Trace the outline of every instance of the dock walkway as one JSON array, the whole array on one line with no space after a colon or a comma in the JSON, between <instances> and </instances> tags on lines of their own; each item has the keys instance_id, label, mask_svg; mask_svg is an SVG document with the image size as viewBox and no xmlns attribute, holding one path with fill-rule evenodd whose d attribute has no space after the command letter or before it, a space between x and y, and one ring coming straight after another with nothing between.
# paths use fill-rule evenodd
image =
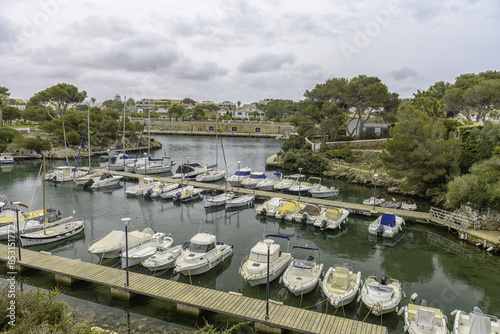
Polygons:
<instances>
[{"instance_id":1,"label":"dock walkway","mask_svg":"<svg viewBox=\"0 0 500 334\"><path fill-rule=\"evenodd\" d=\"M16 265L36 269L70 277L77 280L82 280L125 291L129 293L140 294L173 302L183 306L220 313L263 324L272 328L285 329L297 332L312 333L335 333L344 334L348 333L379 334L387 334L385 327L285 305L273 302L269 302L269 320L265 320L266 301L248 297L239 294L214 290L173 281L157 277L131 272L129 274L129 286L125 286L126 278L126 271L118 269L34 251L22 249L21 254L22 261L17 261ZM7 261L9 247L0 243L0 260Z\"/></svg>"}]
</instances>

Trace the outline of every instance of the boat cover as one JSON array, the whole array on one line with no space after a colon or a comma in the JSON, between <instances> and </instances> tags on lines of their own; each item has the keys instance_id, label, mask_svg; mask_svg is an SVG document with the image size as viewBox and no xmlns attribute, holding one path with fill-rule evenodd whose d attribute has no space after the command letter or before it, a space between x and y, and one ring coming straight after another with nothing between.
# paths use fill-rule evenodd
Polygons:
<instances>
[{"instance_id":1,"label":"boat cover","mask_svg":"<svg viewBox=\"0 0 500 334\"><path fill-rule=\"evenodd\" d=\"M396 216L392 214L383 214L381 220L380 225L391 227L395 227L396 225Z\"/></svg>"},{"instance_id":2,"label":"boat cover","mask_svg":"<svg viewBox=\"0 0 500 334\"><path fill-rule=\"evenodd\" d=\"M491 332L491 321L487 316L474 314L474 313L469 314L470 320L470 326L469 333L472 334L490 334Z\"/></svg>"},{"instance_id":3,"label":"boat cover","mask_svg":"<svg viewBox=\"0 0 500 334\"><path fill-rule=\"evenodd\" d=\"M336 221L341 217L342 213L343 212L339 209L335 208L328 208L325 214L326 218L327 218L332 221Z\"/></svg>"},{"instance_id":4,"label":"boat cover","mask_svg":"<svg viewBox=\"0 0 500 334\"><path fill-rule=\"evenodd\" d=\"M298 212L303 214L306 213L312 216L316 216L320 214L321 210L318 206L312 205L307 205Z\"/></svg>"},{"instance_id":5,"label":"boat cover","mask_svg":"<svg viewBox=\"0 0 500 334\"><path fill-rule=\"evenodd\" d=\"M417 313L417 319L416 324L423 329L432 329L434 326L435 317L435 313L433 311L421 308L418 308Z\"/></svg>"}]
</instances>

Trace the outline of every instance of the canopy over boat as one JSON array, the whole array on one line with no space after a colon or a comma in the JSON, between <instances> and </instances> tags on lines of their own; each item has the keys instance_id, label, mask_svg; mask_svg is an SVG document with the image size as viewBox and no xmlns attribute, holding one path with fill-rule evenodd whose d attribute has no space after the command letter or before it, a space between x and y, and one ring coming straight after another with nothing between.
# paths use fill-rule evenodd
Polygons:
<instances>
[{"instance_id":1,"label":"canopy over boat","mask_svg":"<svg viewBox=\"0 0 500 334\"><path fill-rule=\"evenodd\" d=\"M396 226L396 216L392 214L383 214L381 220L380 225L391 227L391 228Z\"/></svg>"}]
</instances>

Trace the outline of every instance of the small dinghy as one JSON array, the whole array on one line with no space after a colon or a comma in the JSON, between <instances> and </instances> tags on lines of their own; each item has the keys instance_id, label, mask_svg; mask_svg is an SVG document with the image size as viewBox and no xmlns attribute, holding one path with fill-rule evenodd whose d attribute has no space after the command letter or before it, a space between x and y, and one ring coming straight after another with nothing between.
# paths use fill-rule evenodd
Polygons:
<instances>
[{"instance_id":1,"label":"small dinghy","mask_svg":"<svg viewBox=\"0 0 500 334\"><path fill-rule=\"evenodd\" d=\"M361 278L361 272L359 271L355 274L352 268L349 264L345 264L341 266L330 267L325 276L322 283L322 290L331 305L337 308L341 306L344 306L352 302L357 295L360 289L362 283Z\"/></svg>"},{"instance_id":2,"label":"small dinghy","mask_svg":"<svg viewBox=\"0 0 500 334\"><path fill-rule=\"evenodd\" d=\"M345 223L349 215L349 211L345 209L341 208L328 207L325 211L315 218L313 225L320 228L321 230L330 229L335 229L340 227L341 223Z\"/></svg>"},{"instance_id":3,"label":"small dinghy","mask_svg":"<svg viewBox=\"0 0 500 334\"><path fill-rule=\"evenodd\" d=\"M323 207L319 207L318 205L307 203L304 207L296 212L292 215L292 218L295 222L300 223L314 224L314 222L318 216L322 214L322 213L327 209Z\"/></svg>"},{"instance_id":4,"label":"small dinghy","mask_svg":"<svg viewBox=\"0 0 500 334\"><path fill-rule=\"evenodd\" d=\"M323 264L316 261L314 257L311 255L304 259L296 259L292 260L282 276L282 280L285 286L290 292L296 296L304 295L315 289L319 282L323 269ZM301 249L320 252L318 248L305 247L301 246L293 246L293 249Z\"/></svg>"},{"instance_id":5,"label":"small dinghy","mask_svg":"<svg viewBox=\"0 0 500 334\"><path fill-rule=\"evenodd\" d=\"M369 225L369 233L373 235L389 238L391 238L402 229L402 225L405 223L402 217L397 216L393 214L384 214L379 217Z\"/></svg>"},{"instance_id":6,"label":"small dinghy","mask_svg":"<svg viewBox=\"0 0 500 334\"><path fill-rule=\"evenodd\" d=\"M121 252L121 265L122 269L129 267L133 266L138 265L144 260L148 258L157 252L157 250L161 248L166 249L170 248L174 243L173 238L162 233L157 232L152 236L150 241L141 244L137 246Z\"/></svg>"},{"instance_id":7,"label":"small dinghy","mask_svg":"<svg viewBox=\"0 0 500 334\"><path fill-rule=\"evenodd\" d=\"M278 209L283 206L286 202L282 198L276 197L272 197L272 198L266 201L262 204L258 206L257 206L255 210L257 214L261 215L265 215L273 217Z\"/></svg>"},{"instance_id":8,"label":"small dinghy","mask_svg":"<svg viewBox=\"0 0 500 334\"><path fill-rule=\"evenodd\" d=\"M277 210L275 214L275 218L280 219L284 219L290 221L294 220L293 219L293 214L298 211L302 209L305 205L305 203L301 203L293 200L289 201L282 206Z\"/></svg>"},{"instance_id":9,"label":"small dinghy","mask_svg":"<svg viewBox=\"0 0 500 334\"><path fill-rule=\"evenodd\" d=\"M185 250L189 245L189 241L185 241L182 245L179 245L168 248L161 248L157 250L155 254L154 254L142 262L143 266L147 268L151 271L156 271L169 269L174 268L177 258L182 255Z\"/></svg>"},{"instance_id":10,"label":"small dinghy","mask_svg":"<svg viewBox=\"0 0 500 334\"><path fill-rule=\"evenodd\" d=\"M225 208L227 210L243 208L252 206L254 202L255 198L255 195L251 194L246 194L241 196L235 197L226 201Z\"/></svg>"},{"instance_id":11,"label":"small dinghy","mask_svg":"<svg viewBox=\"0 0 500 334\"><path fill-rule=\"evenodd\" d=\"M329 187L320 184L319 188L314 188L310 190L310 193L312 197L317 198L327 198L334 197L338 196L339 192L339 190L333 186Z\"/></svg>"},{"instance_id":12,"label":"small dinghy","mask_svg":"<svg viewBox=\"0 0 500 334\"><path fill-rule=\"evenodd\" d=\"M479 307L474 307L470 313L464 311L456 310L450 313L455 316L452 334L468 334L472 333L477 334L500 334L500 323L497 317L489 315L483 313Z\"/></svg>"},{"instance_id":13,"label":"small dinghy","mask_svg":"<svg viewBox=\"0 0 500 334\"><path fill-rule=\"evenodd\" d=\"M381 282L377 282L377 276L373 275L366 279L362 288L360 298L366 306L373 314L377 316L395 311L397 311L400 302L402 298L403 293L402 287L399 281L395 279L390 279L385 275L381 277Z\"/></svg>"},{"instance_id":14,"label":"small dinghy","mask_svg":"<svg viewBox=\"0 0 500 334\"><path fill-rule=\"evenodd\" d=\"M408 201L403 201L401 204L401 209L404 210L409 210L413 211L417 210L417 206L415 202L411 200L406 200Z\"/></svg>"},{"instance_id":15,"label":"small dinghy","mask_svg":"<svg viewBox=\"0 0 500 334\"><path fill-rule=\"evenodd\" d=\"M404 312L404 332L412 334L421 334L425 333L438 334L448 334L449 332L447 328L447 319L442 310L436 308L428 307L426 300L421 300L420 305L414 304L418 296L415 292L411 297L408 305L398 311L398 315ZM463 333L468 333L469 331Z\"/></svg>"},{"instance_id":16,"label":"small dinghy","mask_svg":"<svg viewBox=\"0 0 500 334\"><path fill-rule=\"evenodd\" d=\"M368 199L364 200L363 203L365 205L369 205L374 206L372 205L379 206L386 201L385 199L380 197L380 195L376 196L378 197L373 197L373 196Z\"/></svg>"},{"instance_id":17,"label":"small dinghy","mask_svg":"<svg viewBox=\"0 0 500 334\"><path fill-rule=\"evenodd\" d=\"M232 192L225 192L223 193L215 196L207 197L205 201L204 208L211 208L220 206L224 206L228 200L232 199L234 197L234 193Z\"/></svg>"}]
</instances>

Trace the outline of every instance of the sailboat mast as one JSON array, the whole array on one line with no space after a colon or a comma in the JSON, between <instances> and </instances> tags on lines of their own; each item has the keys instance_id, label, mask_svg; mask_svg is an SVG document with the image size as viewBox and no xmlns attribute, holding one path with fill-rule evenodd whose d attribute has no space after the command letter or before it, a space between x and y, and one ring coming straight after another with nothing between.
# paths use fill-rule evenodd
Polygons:
<instances>
[{"instance_id":1,"label":"sailboat mast","mask_svg":"<svg viewBox=\"0 0 500 334\"><path fill-rule=\"evenodd\" d=\"M46 224L46 212L45 195L45 183L46 183L45 179L46 175L45 168L45 156L46 155L42 154L43 158L43 230L44 234L46 234L45 230Z\"/></svg>"},{"instance_id":2,"label":"sailboat mast","mask_svg":"<svg viewBox=\"0 0 500 334\"><path fill-rule=\"evenodd\" d=\"M216 170L218 170L218 145L217 141L218 137L218 114L216 117L216 126L215 131L216 137L215 135L216 147Z\"/></svg>"},{"instance_id":3,"label":"sailboat mast","mask_svg":"<svg viewBox=\"0 0 500 334\"><path fill-rule=\"evenodd\" d=\"M125 154L125 118L126 102L126 95L124 98L125 104L124 102L123 113L123 131L122 144L124 152Z\"/></svg>"},{"instance_id":4,"label":"sailboat mast","mask_svg":"<svg viewBox=\"0 0 500 334\"><path fill-rule=\"evenodd\" d=\"M88 147L89 169L89 173L91 169L91 154L90 137L90 110L87 117L88 129Z\"/></svg>"}]
</instances>

